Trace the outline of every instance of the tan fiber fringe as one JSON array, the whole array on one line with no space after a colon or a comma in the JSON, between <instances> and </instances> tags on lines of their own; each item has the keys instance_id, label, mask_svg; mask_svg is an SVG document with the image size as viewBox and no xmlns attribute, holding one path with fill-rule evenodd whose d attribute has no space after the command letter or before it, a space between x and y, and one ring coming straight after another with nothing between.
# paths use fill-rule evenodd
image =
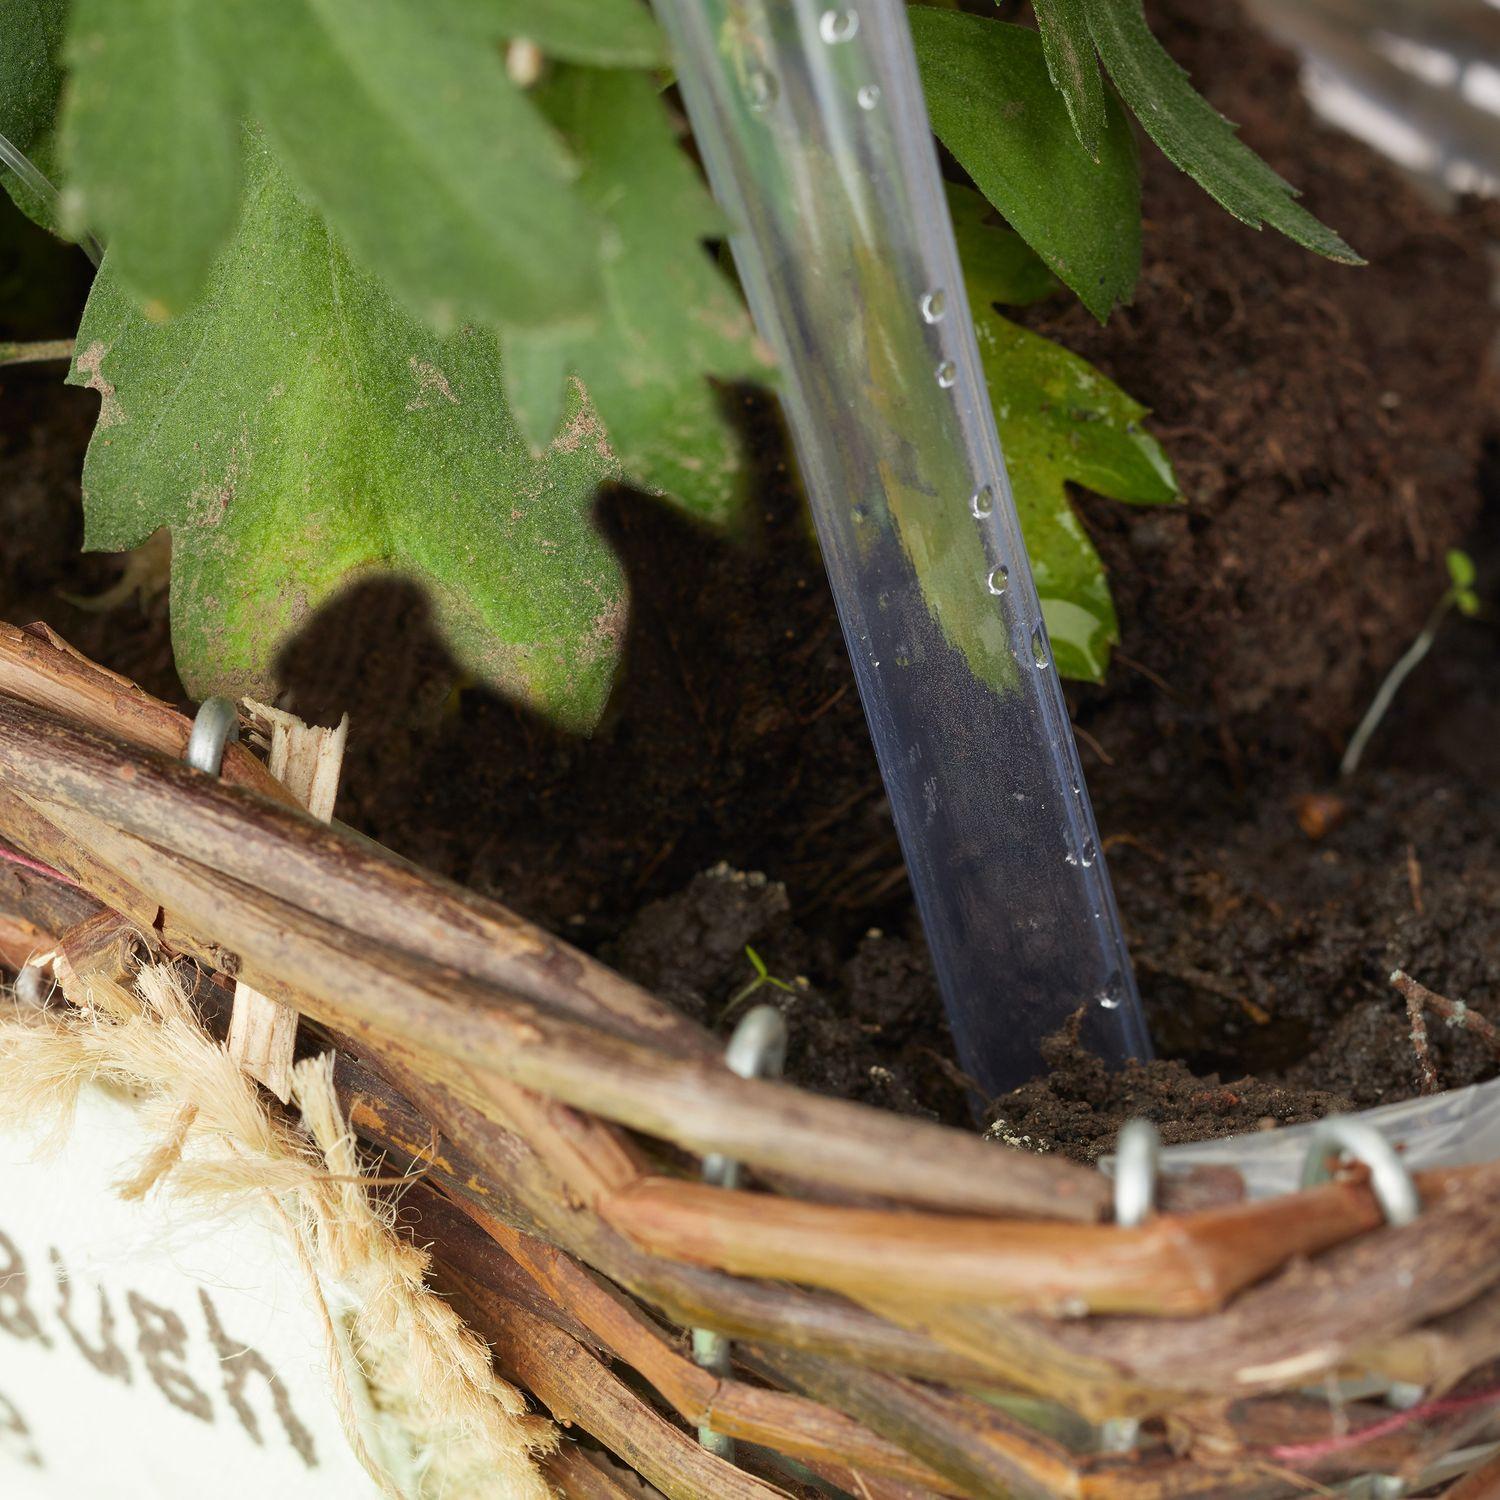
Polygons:
<instances>
[{"instance_id":1,"label":"tan fiber fringe","mask_svg":"<svg viewBox=\"0 0 1500 1500\"><path fill-rule=\"evenodd\" d=\"M302 1130L273 1115L225 1050L201 1028L171 967L153 964L140 969L133 993L107 979L81 979L67 989L72 1006L36 1011L0 1006L0 1122L19 1125L50 1117L65 1140L81 1088L91 1083L129 1092L156 1144L118 1189L128 1199L162 1188L209 1214L249 1195L266 1199L285 1226L323 1318L335 1396L350 1446L383 1491L397 1500L544 1500L550 1492L532 1460L553 1450L558 1436L550 1422L527 1415L523 1397L494 1374L487 1347L425 1283L428 1253L393 1233L394 1209L373 1197L332 1087L332 1058L305 1059L294 1071L294 1099L302 1115ZM407 1441L390 1442L393 1425Z\"/></svg>"}]
</instances>

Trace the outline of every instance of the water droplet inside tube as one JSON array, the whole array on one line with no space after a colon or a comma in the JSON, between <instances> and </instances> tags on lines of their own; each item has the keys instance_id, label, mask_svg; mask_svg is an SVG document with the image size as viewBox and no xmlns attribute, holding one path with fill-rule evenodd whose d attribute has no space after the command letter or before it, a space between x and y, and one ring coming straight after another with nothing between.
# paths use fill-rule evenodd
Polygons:
<instances>
[{"instance_id":1,"label":"water droplet inside tube","mask_svg":"<svg viewBox=\"0 0 1500 1500\"><path fill-rule=\"evenodd\" d=\"M946 304L945 292L940 288L935 288L925 292L922 296L919 304L922 317L929 324L934 324L940 321L944 315Z\"/></svg>"},{"instance_id":2,"label":"water droplet inside tube","mask_svg":"<svg viewBox=\"0 0 1500 1500\"><path fill-rule=\"evenodd\" d=\"M975 490L971 498L970 507L973 517L981 519L987 517L992 514L994 498L992 486L984 485Z\"/></svg>"},{"instance_id":3,"label":"water droplet inside tube","mask_svg":"<svg viewBox=\"0 0 1500 1500\"><path fill-rule=\"evenodd\" d=\"M944 360L937 367L935 373L936 382L940 388L949 389L955 384L957 376L955 363L951 360Z\"/></svg>"},{"instance_id":4,"label":"water droplet inside tube","mask_svg":"<svg viewBox=\"0 0 1500 1500\"><path fill-rule=\"evenodd\" d=\"M751 70L746 78L745 89L748 105L753 112L760 113L770 109L779 95L779 86L775 75L763 68L757 67Z\"/></svg>"},{"instance_id":5,"label":"water droplet inside tube","mask_svg":"<svg viewBox=\"0 0 1500 1500\"><path fill-rule=\"evenodd\" d=\"M1003 566L997 566L988 574L987 585L989 592L995 595L1001 595L1005 593L1008 586L1008 570Z\"/></svg>"},{"instance_id":6,"label":"water droplet inside tube","mask_svg":"<svg viewBox=\"0 0 1500 1500\"><path fill-rule=\"evenodd\" d=\"M1039 623L1033 628L1031 640L1033 658L1037 667L1043 670L1051 665L1047 644L1042 627Z\"/></svg>"},{"instance_id":7,"label":"water droplet inside tube","mask_svg":"<svg viewBox=\"0 0 1500 1500\"><path fill-rule=\"evenodd\" d=\"M834 45L850 41L858 31L859 19L858 12L851 8L829 9L821 15L819 23L819 33L825 44Z\"/></svg>"},{"instance_id":8,"label":"water droplet inside tube","mask_svg":"<svg viewBox=\"0 0 1500 1500\"><path fill-rule=\"evenodd\" d=\"M1107 1010L1119 1009L1124 999L1123 985L1119 972L1113 972L1108 978L1098 997L1099 1006Z\"/></svg>"},{"instance_id":9,"label":"water droplet inside tube","mask_svg":"<svg viewBox=\"0 0 1500 1500\"><path fill-rule=\"evenodd\" d=\"M856 100L861 109L868 111L875 109L879 103L881 95L880 87L876 84L870 83L861 87L856 94Z\"/></svg>"}]
</instances>

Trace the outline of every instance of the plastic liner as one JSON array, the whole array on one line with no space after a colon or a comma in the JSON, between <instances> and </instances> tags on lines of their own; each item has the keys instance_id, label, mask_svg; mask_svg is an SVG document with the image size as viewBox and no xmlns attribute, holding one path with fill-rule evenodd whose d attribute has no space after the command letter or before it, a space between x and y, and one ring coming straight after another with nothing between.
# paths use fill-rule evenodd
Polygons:
<instances>
[{"instance_id":1,"label":"plastic liner","mask_svg":"<svg viewBox=\"0 0 1500 1500\"><path fill-rule=\"evenodd\" d=\"M1500 1157L1500 1083L1499 1079L1430 1096L1408 1100L1360 1112L1356 1118L1375 1127L1401 1151L1403 1162L1411 1170L1481 1163ZM1234 1166L1243 1175L1249 1197L1262 1198L1293 1191L1298 1187L1313 1125L1301 1125L1166 1148L1161 1157L1162 1171L1185 1171L1200 1165L1221 1164Z\"/></svg>"},{"instance_id":2,"label":"plastic liner","mask_svg":"<svg viewBox=\"0 0 1500 1500\"><path fill-rule=\"evenodd\" d=\"M1149 1045L1071 729L1009 489L980 362L902 0L655 0L675 47L682 92L716 195L731 219L731 245L757 326L778 357L782 395L889 799L963 1067L987 1094L1018 1083L1040 1069L1039 1041L1086 1004L1085 1043L1110 1060L1147 1054Z\"/></svg>"}]
</instances>

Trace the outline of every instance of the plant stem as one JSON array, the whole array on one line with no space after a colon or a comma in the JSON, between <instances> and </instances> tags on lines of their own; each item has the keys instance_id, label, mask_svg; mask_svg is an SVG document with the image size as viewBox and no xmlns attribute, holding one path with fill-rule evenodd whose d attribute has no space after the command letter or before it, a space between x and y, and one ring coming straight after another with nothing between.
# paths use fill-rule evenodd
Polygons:
<instances>
[{"instance_id":1,"label":"plant stem","mask_svg":"<svg viewBox=\"0 0 1500 1500\"><path fill-rule=\"evenodd\" d=\"M44 362L58 360L71 360L74 350L74 339L60 339L40 342L0 342L0 365Z\"/></svg>"},{"instance_id":2,"label":"plant stem","mask_svg":"<svg viewBox=\"0 0 1500 1500\"><path fill-rule=\"evenodd\" d=\"M1441 623L1455 602L1455 592L1450 588L1437 603L1418 637L1390 670L1348 743L1340 764L1340 776L1346 778L1353 775L1371 738L1382 720L1403 683L1430 651Z\"/></svg>"},{"instance_id":3,"label":"plant stem","mask_svg":"<svg viewBox=\"0 0 1500 1500\"><path fill-rule=\"evenodd\" d=\"M757 975L738 991L725 1005L719 1014L717 1024L722 1026L729 1017L738 1011L740 1007L769 982L766 977Z\"/></svg>"}]
</instances>

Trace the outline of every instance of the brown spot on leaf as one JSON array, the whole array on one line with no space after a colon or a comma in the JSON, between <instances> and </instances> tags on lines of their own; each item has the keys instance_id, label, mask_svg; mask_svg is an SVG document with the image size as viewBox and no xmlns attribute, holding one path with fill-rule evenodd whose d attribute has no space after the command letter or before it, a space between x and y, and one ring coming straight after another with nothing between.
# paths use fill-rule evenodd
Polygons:
<instances>
[{"instance_id":1,"label":"brown spot on leaf","mask_svg":"<svg viewBox=\"0 0 1500 1500\"><path fill-rule=\"evenodd\" d=\"M87 376L86 387L100 393L101 401L97 427L102 429L123 423L125 418L116 395L116 387L102 375L102 361L108 351L105 343L96 340L85 350L77 355L75 362L77 370Z\"/></svg>"},{"instance_id":2,"label":"brown spot on leaf","mask_svg":"<svg viewBox=\"0 0 1500 1500\"><path fill-rule=\"evenodd\" d=\"M429 409L429 394L435 390L447 403L454 405L460 404L443 372L434 365L413 355L409 357L408 364L417 379L418 395L406 405L407 412Z\"/></svg>"},{"instance_id":3,"label":"brown spot on leaf","mask_svg":"<svg viewBox=\"0 0 1500 1500\"><path fill-rule=\"evenodd\" d=\"M584 650L592 656L610 653L619 648L624 638L629 615L629 599L622 593L618 598L608 601L592 620L584 640Z\"/></svg>"},{"instance_id":4,"label":"brown spot on leaf","mask_svg":"<svg viewBox=\"0 0 1500 1500\"><path fill-rule=\"evenodd\" d=\"M577 451L587 442L592 442L598 455L613 465L617 461L609 444L607 431L587 395L581 381L575 376L572 383L580 399L578 408L559 430L549 446L553 453L572 453Z\"/></svg>"}]
</instances>

